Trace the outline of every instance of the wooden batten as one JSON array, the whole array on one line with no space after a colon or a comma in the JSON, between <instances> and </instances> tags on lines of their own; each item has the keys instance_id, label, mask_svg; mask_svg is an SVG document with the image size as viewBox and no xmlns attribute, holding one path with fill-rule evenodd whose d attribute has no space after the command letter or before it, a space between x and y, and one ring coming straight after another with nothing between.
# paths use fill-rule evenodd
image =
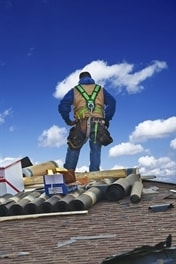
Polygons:
<instances>
[{"instance_id":1,"label":"wooden batten","mask_svg":"<svg viewBox=\"0 0 176 264\"><path fill-rule=\"evenodd\" d=\"M79 181L79 180L82 181L85 179L92 180L97 180L105 178L112 178L116 179L120 178L124 178L129 174L132 172L133 174L138 173L137 168L128 169L121 169L109 170L90 172L75 172L76 180ZM31 177L25 177L23 178L25 187L26 186L39 184L43 184L43 176L33 176Z\"/></svg>"},{"instance_id":2,"label":"wooden batten","mask_svg":"<svg viewBox=\"0 0 176 264\"><path fill-rule=\"evenodd\" d=\"M56 217L59 216L66 216L75 215L88 214L88 211L87 210L83 210L81 211L75 211L61 212L45 213L34 214L22 215L18 215L10 216L0 217L0 222L16 220L34 219L36 218L56 216Z\"/></svg>"}]
</instances>

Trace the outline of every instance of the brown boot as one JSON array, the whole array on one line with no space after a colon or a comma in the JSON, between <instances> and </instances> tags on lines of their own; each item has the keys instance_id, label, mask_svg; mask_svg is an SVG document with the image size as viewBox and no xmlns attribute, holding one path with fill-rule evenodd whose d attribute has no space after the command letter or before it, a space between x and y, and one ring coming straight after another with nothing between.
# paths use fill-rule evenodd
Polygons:
<instances>
[{"instance_id":1,"label":"brown boot","mask_svg":"<svg viewBox=\"0 0 176 264\"><path fill-rule=\"evenodd\" d=\"M75 170L74 172L74 170L66 170L68 171L64 171L63 174L64 178L64 182L67 184L71 183L76 182Z\"/></svg>"}]
</instances>

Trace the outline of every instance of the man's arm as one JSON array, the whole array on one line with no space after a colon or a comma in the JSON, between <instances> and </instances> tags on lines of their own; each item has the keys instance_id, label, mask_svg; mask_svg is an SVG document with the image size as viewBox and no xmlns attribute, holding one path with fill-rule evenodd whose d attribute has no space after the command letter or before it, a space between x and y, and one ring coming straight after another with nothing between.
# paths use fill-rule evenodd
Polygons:
<instances>
[{"instance_id":1,"label":"man's arm","mask_svg":"<svg viewBox=\"0 0 176 264\"><path fill-rule=\"evenodd\" d=\"M105 112L105 121L110 122L108 121L112 120L113 117L115 113L116 109L116 100L105 88L104 90L104 96Z\"/></svg>"},{"instance_id":2,"label":"man's arm","mask_svg":"<svg viewBox=\"0 0 176 264\"><path fill-rule=\"evenodd\" d=\"M68 91L65 95L60 102L58 106L58 110L64 120L67 125L71 125L71 126L75 124L75 121L71 121L70 118L71 106L72 108L74 98L73 89L72 89Z\"/></svg>"}]
</instances>

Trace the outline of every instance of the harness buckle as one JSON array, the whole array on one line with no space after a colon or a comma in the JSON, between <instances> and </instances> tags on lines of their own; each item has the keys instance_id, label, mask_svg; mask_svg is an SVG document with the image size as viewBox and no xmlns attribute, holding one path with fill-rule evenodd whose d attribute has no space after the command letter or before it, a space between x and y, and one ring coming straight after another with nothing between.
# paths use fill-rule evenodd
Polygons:
<instances>
[{"instance_id":1,"label":"harness buckle","mask_svg":"<svg viewBox=\"0 0 176 264\"><path fill-rule=\"evenodd\" d=\"M92 113L95 107L95 105L93 101L92 100L88 100L87 105L88 108L91 112Z\"/></svg>"}]
</instances>

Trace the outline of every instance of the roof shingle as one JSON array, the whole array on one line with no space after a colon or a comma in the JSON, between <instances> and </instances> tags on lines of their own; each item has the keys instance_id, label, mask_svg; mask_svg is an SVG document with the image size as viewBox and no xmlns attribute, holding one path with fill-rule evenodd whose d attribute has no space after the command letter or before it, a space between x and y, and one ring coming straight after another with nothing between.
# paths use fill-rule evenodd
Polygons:
<instances>
[{"instance_id":1,"label":"roof shingle","mask_svg":"<svg viewBox=\"0 0 176 264\"><path fill-rule=\"evenodd\" d=\"M1 264L22 263L52 264L59 263L70 264L97 264L102 263L103 259L114 254L119 254L133 249L142 245L153 245L165 239L170 234L172 235L173 245L176 244L175 207L169 209L164 211L160 211L156 212L149 210L149 207L158 204L168 203L172 202L174 207L176 203L175 197L171 200L165 199L169 195L169 190L174 188L172 184L160 183L152 181L143 181L144 188L150 188L154 186L158 188L158 192L143 194L140 203L135 204L130 201L129 195L118 201L112 202L106 200L102 200L92 206L89 210L87 214L60 216L50 216L42 218L7 221L1 222L0 234L1 238L1 251L8 253L17 252L29 252L29 255L6 259L1 260ZM58 247L58 243L62 243L73 237L79 237L84 235L88 239L77 239L72 243ZM92 239L92 236L97 236L97 238Z\"/></svg>"}]
</instances>

